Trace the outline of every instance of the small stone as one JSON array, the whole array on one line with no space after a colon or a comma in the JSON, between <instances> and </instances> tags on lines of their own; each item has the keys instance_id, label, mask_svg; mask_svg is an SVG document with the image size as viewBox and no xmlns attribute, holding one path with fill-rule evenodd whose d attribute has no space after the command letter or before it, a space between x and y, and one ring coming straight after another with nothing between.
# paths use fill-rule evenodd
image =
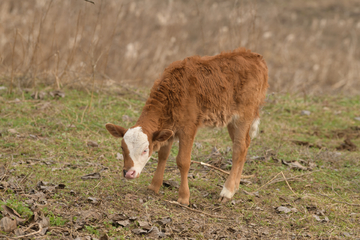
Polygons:
<instances>
[{"instance_id":1,"label":"small stone","mask_svg":"<svg viewBox=\"0 0 360 240\"><path fill-rule=\"evenodd\" d=\"M197 149L201 149L202 148L202 144L198 142L195 142L194 144Z\"/></svg>"},{"instance_id":2,"label":"small stone","mask_svg":"<svg viewBox=\"0 0 360 240\"><path fill-rule=\"evenodd\" d=\"M119 160L124 160L123 155L119 153L116 153L116 159Z\"/></svg>"},{"instance_id":3,"label":"small stone","mask_svg":"<svg viewBox=\"0 0 360 240\"><path fill-rule=\"evenodd\" d=\"M130 122L133 120L127 115L123 115L122 117L122 121L125 122Z\"/></svg>"},{"instance_id":4,"label":"small stone","mask_svg":"<svg viewBox=\"0 0 360 240\"><path fill-rule=\"evenodd\" d=\"M279 212L277 213L286 213L293 212L297 212L297 209L295 208L290 208L292 209L282 206L279 207L275 209Z\"/></svg>"},{"instance_id":5,"label":"small stone","mask_svg":"<svg viewBox=\"0 0 360 240\"><path fill-rule=\"evenodd\" d=\"M310 111L306 110L302 110L301 113L301 115L305 115L308 116L312 113Z\"/></svg>"},{"instance_id":6,"label":"small stone","mask_svg":"<svg viewBox=\"0 0 360 240\"><path fill-rule=\"evenodd\" d=\"M358 121L360 121L360 117L355 117L354 119Z\"/></svg>"},{"instance_id":7,"label":"small stone","mask_svg":"<svg viewBox=\"0 0 360 240\"><path fill-rule=\"evenodd\" d=\"M12 134L17 134L18 132L14 129L8 129L8 132Z\"/></svg>"},{"instance_id":8,"label":"small stone","mask_svg":"<svg viewBox=\"0 0 360 240\"><path fill-rule=\"evenodd\" d=\"M99 146L98 143L90 140L87 142L87 146L90 147L98 147Z\"/></svg>"}]
</instances>

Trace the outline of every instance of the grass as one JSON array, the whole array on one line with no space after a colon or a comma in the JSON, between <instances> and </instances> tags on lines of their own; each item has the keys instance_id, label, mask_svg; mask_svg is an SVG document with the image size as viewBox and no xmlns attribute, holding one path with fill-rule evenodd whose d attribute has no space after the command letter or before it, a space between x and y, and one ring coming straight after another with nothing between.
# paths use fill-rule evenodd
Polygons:
<instances>
[{"instance_id":1,"label":"grass","mask_svg":"<svg viewBox=\"0 0 360 240\"><path fill-rule=\"evenodd\" d=\"M131 230L139 227L134 221L126 228L111 223L110 214L122 213L142 221L150 221L171 216L172 222L165 227L152 223L167 233L167 237L194 237L198 239L220 237L274 238L283 239L308 236L315 238L354 238L360 236L360 201L360 155L359 150L352 152L335 150L346 139L337 133L351 134L354 145L360 146L360 133L355 127L360 125L354 118L360 114L360 96L318 96L268 95L267 103L262 110L261 134L251 144L244 170L245 175L256 175L236 193L232 202L227 204L218 204L217 200L226 176L218 171L193 164L190 171L191 207L207 213L228 216L228 220L211 217L180 208L167 202L177 199L177 189L162 187L159 196L146 191L156 167L156 153L150 160L140 178L133 181L127 181L122 178L122 162L116 158L116 153L120 151L119 140L111 137L103 126L109 122L128 127L135 123L144 103L137 95L122 95L110 93L95 93L92 108L85 108L91 99L88 93L67 89L65 98L53 98L48 95L44 100L33 100L28 92L23 95L0 93L0 161L8 175L3 181L8 182L10 187L0 191L1 203L11 207L24 217L29 218L33 212L30 207L23 203L32 196L27 194L30 190L39 190L35 185L40 181L56 184L65 184L65 188L46 193L46 207L38 206L49 219L51 226L72 229L83 221L84 226L75 232L80 235L90 235L98 237L104 232L113 237L135 237ZM231 142L226 129L204 129L200 130L196 138L191 159L229 167ZM178 144L174 143L165 173L165 178L180 182L180 177L174 160L178 151ZM312 165L312 170L301 171L289 168L280 161L295 161L307 167ZM80 176L100 171L101 179L82 181ZM294 144L293 140L305 141L322 147L311 148ZM298 210L286 214L275 211L280 205ZM220 150L221 158L208 157L214 147ZM98 147L87 147L88 140L98 142ZM322 219L326 216L330 221L319 222L314 218L314 214ZM88 211L100 214L89 218L84 214ZM284 182L280 171L285 175L292 189ZM16 183L21 190L13 190L10 183ZM247 195L242 189L250 193L258 191L258 196ZM310 116L300 114L302 110L311 111ZM98 199L98 203L89 202L89 196ZM276 183L268 183L277 173ZM122 121L124 115L130 116L130 121ZM16 98L22 99L17 103L12 101ZM51 232L51 236L55 236L57 232Z\"/></svg>"}]
</instances>

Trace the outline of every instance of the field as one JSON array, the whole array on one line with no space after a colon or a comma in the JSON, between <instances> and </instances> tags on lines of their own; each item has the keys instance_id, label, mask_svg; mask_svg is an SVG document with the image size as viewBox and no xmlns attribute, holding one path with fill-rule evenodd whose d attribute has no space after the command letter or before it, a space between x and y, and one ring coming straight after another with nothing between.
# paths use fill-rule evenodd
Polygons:
<instances>
[{"instance_id":1,"label":"field","mask_svg":"<svg viewBox=\"0 0 360 240\"><path fill-rule=\"evenodd\" d=\"M44 0L1 0L0 6L0 239L137 239L154 238L175 239L360 239L360 49L358 45L360 37L360 3L356 0L272 0L195 1L97 0L48 1ZM219 193L231 167L231 142L226 129L200 129L193 147L189 182L191 195L189 207L176 205L180 175L175 162L179 144L175 141L165 172L165 182L158 195L147 190L157 165L157 154L153 155L140 178L130 182L122 177L122 159L119 140L112 137L104 128L108 121L128 128L135 123L149 94L149 88L171 62L193 55L212 55L240 47L245 47L264 56L269 68L269 91L261 114L260 135L251 142L240 188L230 203L222 204L218 203Z\"/></svg>"},{"instance_id":2,"label":"field","mask_svg":"<svg viewBox=\"0 0 360 240\"><path fill-rule=\"evenodd\" d=\"M191 205L187 208L176 205L179 174L174 160L178 150L177 142L173 147L165 172L166 183L157 196L147 190L157 163L156 154L152 157L141 177L133 181L125 180L122 176L122 162L119 158L119 140L111 137L104 127L107 122L120 123L126 127L133 125L144 104L144 98L148 93L129 88L91 95L81 91L69 90L51 96L47 88L37 94L43 99L33 99L30 92L19 95L1 92L0 150L1 172L1 202L20 214L16 235L33 234L32 238L44 235L49 239L64 239L80 237L108 239L142 238L163 236L167 239L217 239L221 238L244 239L355 239L360 237L360 165L359 161L360 131L358 117L360 105L360 97L331 96L313 97L296 97L289 95L269 95L262 111L261 134L252 142L243 174L251 176L243 180L241 187L229 204L219 204L218 199L221 188L227 175L219 170L193 163L189 175ZM230 170L231 142L225 129L204 129L198 133L192 154L192 161L207 163L226 171ZM356 146L343 144L346 139ZM45 228L39 229L39 222ZM9 226L2 222L0 226Z\"/></svg>"}]
</instances>

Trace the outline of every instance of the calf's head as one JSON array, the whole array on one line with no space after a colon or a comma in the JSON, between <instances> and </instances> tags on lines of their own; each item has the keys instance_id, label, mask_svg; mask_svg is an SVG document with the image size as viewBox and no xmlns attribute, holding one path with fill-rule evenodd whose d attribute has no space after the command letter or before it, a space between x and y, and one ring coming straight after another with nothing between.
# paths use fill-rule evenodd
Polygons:
<instances>
[{"instance_id":1,"label":"calf's head","mask_svg":"<svg viewBox=\"0 0 360 240\"><path fill-rule=\"evenodd\" d=\"M121 146L122 152L124 159L124 165L123 169L124 177L128 179L133 179L139 176L144 167L150 158L154 150L154 146L158 143L164 142L168 140L174 133L170 130L166 129L149 133L143 131L142 127L139 126L127 129L110 123L106 124L106 129L115 137L119 138L123 138L121 142Z\"/></svg>"}]
</instances>

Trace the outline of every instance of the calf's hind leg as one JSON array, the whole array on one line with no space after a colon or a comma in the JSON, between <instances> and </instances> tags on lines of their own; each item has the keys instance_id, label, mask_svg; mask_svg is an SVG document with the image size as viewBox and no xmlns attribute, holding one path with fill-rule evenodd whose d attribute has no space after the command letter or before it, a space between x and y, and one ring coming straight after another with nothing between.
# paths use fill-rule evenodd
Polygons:
<instances>
[{"instance_id":1,"label":"calf's hind leg","mask_svg":"<svg viewBox=\"0 0 360 240\"><path fill-rule=\"evenodd\" d=\"M248 148L250 143L248 140L250 140L249 135L250 122L242 122L238 120L236 122L235 120L227 125L229 134L232 140L233 144L232 163L232 167L229 175L225 183L221 192L219 201L226 202L230 200L238 189L241 177L241 174L246 160L246 156Z\"/></svg>"}]
</instances>

